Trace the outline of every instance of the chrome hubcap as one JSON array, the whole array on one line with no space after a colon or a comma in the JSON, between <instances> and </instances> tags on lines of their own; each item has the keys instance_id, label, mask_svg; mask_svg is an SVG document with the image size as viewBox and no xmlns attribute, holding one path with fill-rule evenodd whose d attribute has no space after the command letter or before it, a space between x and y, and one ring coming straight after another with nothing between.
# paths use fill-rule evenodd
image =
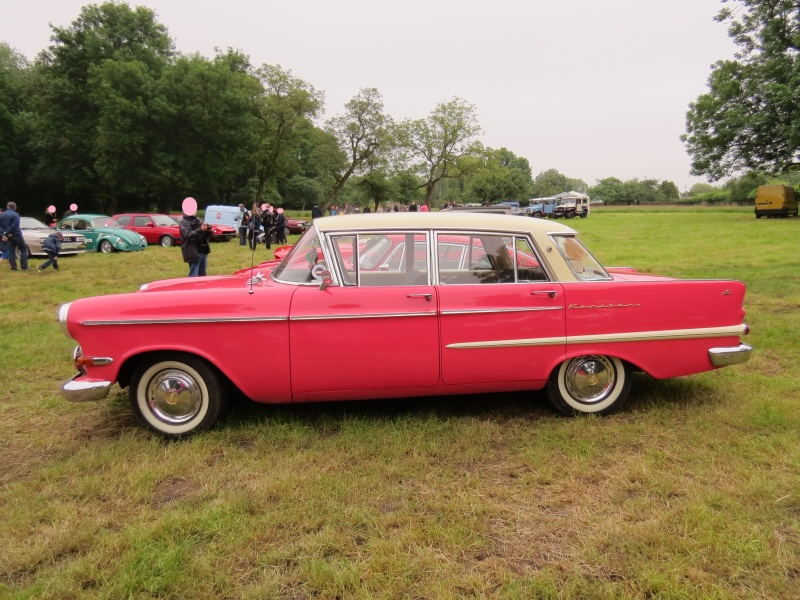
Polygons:
<instances>
[{"instance_id":1,"label":"chrome hubcap","mask_svg":"<svg viewBox=\"0 0 800 600\"><path fill-rule=\"evenodd\" d=\"M148 404L153 414L161 421L171 424L182 424L196 416L202 405L202 391L197 381L186 372L174 369L167 369L156 374L150 381L147 388L147 394Z\"/></svg>"},{"instance_id":2,"label":"chrome hubcap","mask_svg":"<svg viewBox=\"0 0 800 600\"><path fill-rule=\"evenodd\" d=\"M593 404L603 401L614 389L616 381L616 370L612 362L602 356L589 356L575 359L568 365L565 375L565 384L569 393L576 401L587 404Z\"/></svg>"}]
</instances>

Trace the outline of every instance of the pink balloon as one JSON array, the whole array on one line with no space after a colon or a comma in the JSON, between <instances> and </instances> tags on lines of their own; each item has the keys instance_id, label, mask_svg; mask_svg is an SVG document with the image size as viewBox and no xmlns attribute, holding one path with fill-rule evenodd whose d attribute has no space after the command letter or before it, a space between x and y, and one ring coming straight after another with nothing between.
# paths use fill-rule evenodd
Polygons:
<instances>
[{"instance_id":1,"label":"pink balloon","mask_svg":"<svg viewBox=\"0 0 800 600\"><path fill-rule=\"evenodd\" d=\"M77 204L73 203L71 203L69 208L73 211L77 211L78 207Z\"/></svg>"},{"instance_id":2,"label":"pink balloon","mask_svg":"<svg viewBox=\"0 0 800 600\"><path fill-rule=\"evenodd\" d=\"M56 207L52 205L50 205L47 210L48 213L53 214L56 212Z\"/></svg>"},{"instance_id":3,"label":"pink balloon","mask_svg":"<svg viewBox=\"0 0 800 600\"><path fill-rule=\"evenodd\" d=\"M182 207L183 213L188 216L192 216L196 215L197 211L197 203L195 199L191 197L188 197L183 200Z\"/></svg>"}]
</instances>

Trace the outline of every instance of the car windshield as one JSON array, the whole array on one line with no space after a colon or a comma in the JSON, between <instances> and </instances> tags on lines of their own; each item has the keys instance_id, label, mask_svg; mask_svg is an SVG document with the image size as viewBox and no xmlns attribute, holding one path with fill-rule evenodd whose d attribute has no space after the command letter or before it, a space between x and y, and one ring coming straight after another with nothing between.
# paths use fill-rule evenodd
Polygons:
<instances>
[{"instance_id":1,"label":"car windshield","mask_svg":"<svg viewBox=\"0 0 800 600\"><path fill-rule=\"evenodd\" d=\"M152 215L153 220L157 226L166 226L171 227L178 226L178 224L175 220L170 217L166 215Z\"/></svg>"},{"instance_id":2,"label":"car windshield","mask_svg":"<svg viewBox=\"0 0 800 600\"><path fill-rule=\"evenodd\" d=\"M612 278L599 262L574 235L554 235L550 237L556 245L563 256L578 279L585 280L609 280Z\"/></svg>"},{"instance_id":3,"label":"car windshield","mask_svg":"<svg viewBox=\"0 0 800 600\"><path fill-rule=\"evenodd\" d=\"M50 229L45 224L38 220L34 218L30 217L20 217L20 229Z\"/></svg>"},{"instance_id":4,"label":"car windshield","mask_svg":"<svg viewBox=\"0 0 800 600\"><path fill-rule=\"evenodd\" d=\"M309 283L316 280L312 275L312 269L319 264L324 266L319 240L316 229L312 228L307 230L280 264L273 272L273 279L291 283Z\"/></svg>"},{"instance_id":5,"label":"car windshield","mask_svg":"<svg viewBox=\"0 0 800 600\"><path fill-rule=\"evenodd\" d=\"M111 217L97 217L92 219L92 226L94 229L105 228L121 228L117 221Z\"/></svg>"}]
</instances>

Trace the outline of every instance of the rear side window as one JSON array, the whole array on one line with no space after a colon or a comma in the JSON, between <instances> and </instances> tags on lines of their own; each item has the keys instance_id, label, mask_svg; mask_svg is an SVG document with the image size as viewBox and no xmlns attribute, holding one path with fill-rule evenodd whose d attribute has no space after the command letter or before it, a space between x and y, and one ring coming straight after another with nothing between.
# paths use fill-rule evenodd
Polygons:
<instances>
[{"instance_id":1,"label":"rear side window","mask_svg":"<svg viewBox=\"0 0 800 600\"><path fill-rule=\"evenodd\" d=\"M491 234L438 234L437 241L438 275L440 284L447 285L513 283L548 280L528 239L520 236Z\"/></svg>"}]
</instances>

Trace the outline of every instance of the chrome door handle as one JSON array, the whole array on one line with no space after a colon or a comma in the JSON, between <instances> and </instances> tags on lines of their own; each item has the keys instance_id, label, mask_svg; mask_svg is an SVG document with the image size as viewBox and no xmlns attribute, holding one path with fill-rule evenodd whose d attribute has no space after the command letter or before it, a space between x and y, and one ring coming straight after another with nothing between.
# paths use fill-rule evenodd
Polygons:
<instances>
[{"instance_id":1,"label":"chrome door handle","mask_svg":"<svg viewBox=\"0 0 800 600\"><path fill-rule=\"evenodd\" d=\"M555 298L557 294L557 292L553 290L538 290L536 291L532 291L531 290L530 295L547 295L551 298Z\"/></svg>"},{"instance_id":2,"label":"chrome door handle","mask_svg":"<svg viewBox=\"0 0 800 600\"><path fill-rule=\"evenodd\" d=\"M407 297L410 298L424 298L428 301L432 301L432 294L408 294Z\"/></svg>"}]
</instances>

